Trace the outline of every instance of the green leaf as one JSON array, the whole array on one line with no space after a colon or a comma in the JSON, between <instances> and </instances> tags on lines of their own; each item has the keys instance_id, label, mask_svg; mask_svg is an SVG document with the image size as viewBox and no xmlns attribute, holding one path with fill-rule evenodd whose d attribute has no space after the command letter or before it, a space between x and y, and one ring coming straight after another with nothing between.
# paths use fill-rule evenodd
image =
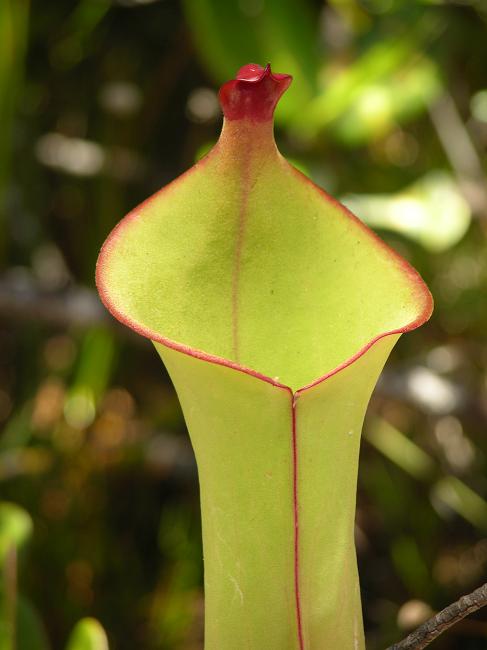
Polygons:
<instances>
[{"instance_id":1,"label":"green leaf","mask_svg":"<svg viewBox=\"0 0 487 650\"><path fill-rule=\"evenodd\" d=\"M5 211L5 193L7 186L13 149L13 141L15 113L20 90L22 86L24 62L27 38L29 14L29 0L1 0L0 5L0 122L2 126L0 133L0 210ZM4 262L8 238L8 231L6 227L6 219L2 218L0 222L0 258L2 265Z\"/></svg>"},{"instance_id":2,"label":"green leaf","mask_svg":"<svg viewBox=\"0 0 487 650\"><path fill-rule=\"evenodd\" d=\"M107 637L103 628L99 622L93 618L84 618L78 622L74 628L66 646L66 650L109 650Z\"/></svg>"},{"instance_id":3,"label":"green leaf","mask_svg":"<svg viewBox=\"0 0 487 650\"><path fill-rule=\"evenodd\" d=\"M366 439L377 449L398 466L417 480L424 480L430 478L435 474L435 465L431 457L400 431L384 420L376 419L371 425L365 433Z\"/></svg>"},{"instance_id":4,"label":"green leaf","mask_svg":"<svg viewBox=\"0 0 487 650\"><path fill-rule=\"evenodd\" d=\"M0 506L0 649L5 650L15 650L17 603L17 557L19 549L23 546L30 536L32 531L32 521L27 512L15 504L1 501Z\"/></svg>"},{"instance_id":5,"label":"green leaf","mask_svg":"<svg viewBox=\"0 0 487 650\"><path fill-rule=\"evenodd\" d=\"M17 622L16 643L15 650L49 650L50 646L44 625L37 611L29 601L21 596L19 596L17 602Z\"/></svg>"},{"instance_id":6,"label":"green leaf","mask_svg":"<svg viewBox=\"0 0 487 650\"><path fill-rule=\"evenodd\" d=\"M409 62L389 76L375 83L364 84L355 99L334 122L332 131L333 137L353 146L358 145L383 136L398 124L403 124L425 111L432 101L438 97L442 88L438 69L431 61L424 57L413 63Z\"/></svg>"},{"instance_id":7,"label":"green leaf","mask_svg":"<svg viewBox=\"0 0 487 650\"><path fill-rule=\"evenodd\" d=\"M272 111L290 78L249 64L219 91L225 118L221 139L206 157L176 181L134 210L112 233L100 254L96 280L103 300L114 316L154 342L176 386L197 458L200 479L205 565L205 637L208 650L335 648L363 648L363 633L353 534L360 431L368 400L385 360L400 334L420 325L431 315L431 296L417 273L350 213L280 157L273 139Z\"/></svg>"},{"instance_id":8,"label":"green leaf","mask_svg":"<svg viewBox=\"0 0 487 650\"><path fill-rule=\"evenodd\" d=\"M14 503L6 502L0 502L0 563L4 560L6 554L10 548L14 548L16 552L24 546L31 536L33 528L32 520L29 514L22 508Z\"/></svg>"},{"instance_id":9,"label":"green leaf","mask_svg":"<svg viewBox=\"0 0 487 650\"><path fill-rule=\"evenodd\" d=\"M106 328L93 328L85 334L80 354L79 362L73 385L70 390L64 408L66 419L70 425L79 428L87 427L95 418L97 405L107 386L113 369L115 350L113 336Z\"/></svg>"},{"instance_id":10,"label":"green leaf","mask_svg":"<svg viewBox=\"0 0 487 650\"><path fill-rule=\"evenodd\" d=\"M432 252L441 252L449 249L459 242L467 231L471 221L471 210L453 178L445 172L430 172L430 173L399 193L392 195L352 195L343 197L343 203L350 209L359 213L367 224L375 228L382 228L398 232L419 243Z\"/></svg>"},{"instance_id":11,"label":"green leaf","mask_svg":"<svg viewBox=\"0 0 487 650\"><path fill-rule=\"evenodd\" d=\"M386 39L382 38L367 45L348 65L338 66L334 64L325 66L320 76L321 87L309 103L293 116L290 125L297 136L306 139L312 139L326 129L330 136L352 146L362 144L387 133L396 123L408 120L424 111L442 89L441 76L435 63L423 51L426 43L436 36L444 26L438 16L425 15L415 23L413 29L404 29Z\"/></svg>"},{"instance_id":12,"label":"green leaf","mask_svg":"<svg viewBox=\"0 0 487 650\"><path fill-rule=\"evenodd\" d=\"M433 486L431 497L434 503L439 503L446 505L484 533L487 531L487 502L479 495L468 486L455 476L445 476Z\"/></svg>"}]
</instances>

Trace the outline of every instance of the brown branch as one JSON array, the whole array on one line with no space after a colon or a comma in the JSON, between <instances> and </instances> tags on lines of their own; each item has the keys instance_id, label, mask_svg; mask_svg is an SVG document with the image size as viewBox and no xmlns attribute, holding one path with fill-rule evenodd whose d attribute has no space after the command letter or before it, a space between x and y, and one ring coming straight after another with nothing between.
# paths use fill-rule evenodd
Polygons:
<instances>
[{"instance_id":1,"label":"brown branch","mask_svg":"<svg viewBox=\"0 0 487 650\"><path fill-rule=\"evenodd\" d=\"M457 601L447 607L421 625L406 638L398 643L391 646L386 650L422 650L445 631L457 623L465 617L483 607L487 604L487 582L485 584L471 593L463 596Z\"/></svg>"}]
</instances>

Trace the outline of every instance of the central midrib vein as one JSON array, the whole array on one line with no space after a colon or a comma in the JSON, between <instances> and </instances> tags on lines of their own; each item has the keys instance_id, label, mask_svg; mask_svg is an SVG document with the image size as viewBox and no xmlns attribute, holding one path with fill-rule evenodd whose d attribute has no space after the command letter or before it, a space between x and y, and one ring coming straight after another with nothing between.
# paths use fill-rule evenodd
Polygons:
<instances>
[{"instance_id":1,"label":"central midrib vein","mask_svg":"<svg viewBox=\"0 0 487 650\"><path fill-rule=\"evenodd\" d=\"M242 188L236 226L235 254L232 281L232 353L233 359L236 363L240 363L240 334L239 327L240 305L240 291L242 256L248 216L248 204L250 188L250 149L242 160L241 175ZM294 583L296 618L299 650L304 650L299 583L299 514L298 491L298 463L296 407L297 395L293 393L291 399L292 423L292 451L293 485L292 489L293 497L293 524L294 542L293 546L294 560Z\"/></svg>"},{"instance_id":2,"label":"central midrib vein","mask_svg":"<svg viewBox=\"0 0 487 650\"><path fill-rule=\"evenodd\" d=\"M294 584L297 630L298 636L299 650L304 650L304 643L302 625L299 577L299 516L298 483L298 455L297 432L297 418L296 413L297 399L297 395L293 393L291 402L292 416L292 448L293 482L293 508L294 530Z\"/></svg>"},{"instance_id":3,"label":"central midrib vein","mask_svg":"<svg viewBox=\"0 0 487 650\"><path fill-rule=\"evenodd\" d=\"M239 301L242 255L247 221L248 205L250 173L250 154L249 151L242 161L241 179L242 187L236 229L235 256L232 281L232 352L233 360L238 364L240 360L240 334L239 327L240 305L240 299Z\"/></svg>"}]
</instances>

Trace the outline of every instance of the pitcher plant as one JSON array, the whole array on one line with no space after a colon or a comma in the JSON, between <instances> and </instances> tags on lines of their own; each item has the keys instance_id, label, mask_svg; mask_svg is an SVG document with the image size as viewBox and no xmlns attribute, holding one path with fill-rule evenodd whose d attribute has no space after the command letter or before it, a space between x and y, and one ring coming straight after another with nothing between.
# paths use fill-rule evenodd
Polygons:
<instances>
[{"instance_id":1,"label":"pitcher plant","mask_svg":"<svg viewBox=\"0 0 487 650\"><path fill-rule=\"evenodd\" d=\"M205 650L355 650L365 647L354 539L354 523L360 433L367 404L385 361L401 334L422 325L432 313L432 297L418 273L351 213L287 162L279 153L273 136L273 112L292 79L250 63L219 90L224 121L220 139L204 159L135 209L116 226L104 244L97 264L97 284L102 300L114 316L140 334L152 340L170 374L180 400L198 464L202 514L205 585Z\"/></svg>"}]
</instances>

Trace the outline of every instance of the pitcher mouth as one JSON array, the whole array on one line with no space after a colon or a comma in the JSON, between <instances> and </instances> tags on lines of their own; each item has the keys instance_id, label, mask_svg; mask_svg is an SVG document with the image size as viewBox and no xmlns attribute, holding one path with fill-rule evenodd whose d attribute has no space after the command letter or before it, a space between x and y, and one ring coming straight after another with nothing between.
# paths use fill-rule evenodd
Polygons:
<instances>
[{"instance_id":1,"label":"pitcher mouth","mask_svg":"<svg viewBox=\"0 0 487 650\"><path fill-rule=\"evenodd\" d=\"M380 333L368 342L353 355L331 370L307 384L294 390L289 386L280 382L274 378L266 375L256 370L233 361L178 342L165 337L139 323L120 311L112 304L102 283L97 280L97 285L103 304L114 317L140 335L152 341L197 359L230 368L236 371L241 372L279 388L288 391L291 395L298 396L304 392L318 385L351 365L366 353L375 343L388 336L399 335L418 328L428 320L432 312L433 304L431 299L430 307L416 319L402 327Z\"/></svg>"}]
</instances>

